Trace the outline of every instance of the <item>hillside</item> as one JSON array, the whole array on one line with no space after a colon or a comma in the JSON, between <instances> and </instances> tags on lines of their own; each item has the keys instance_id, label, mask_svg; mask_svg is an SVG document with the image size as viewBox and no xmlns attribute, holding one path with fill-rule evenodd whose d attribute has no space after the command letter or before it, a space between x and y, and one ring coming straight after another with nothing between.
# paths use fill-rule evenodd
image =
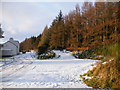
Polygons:
<instances>
[{"instance_id":1,"label":"hillside","mask_svg":"<svg viewBox=\"0 0 120 90\"><path fill-rule=\"evenodd\" d=\"M116 42L118 41L120 37L120 33L118 28L120 28L120 24L119 26L120 20L120 15L119 10L120 12L119 3L117 2L95 2L94 4L91 2L84 2L83 6L81 7L78 6L80 5L76 5L75 10L72 11L67 14L69 15L63 15L61 10L59 14L55 19L54 19L50 27L48 29L47 25L43 31L41 38L41 42L40 40L36 41L34 41L35 45L32 42L32 46L31 43L33 39L32 38L28 39L27 39L21 43L21 50L37 49L39 46L46 45L48 49L65 49L69 48L69 50L72 50L73 48L77 49L78 48L88 48L88 49L100 47L104 45L106 45L112 42ZM27 46L29 42L29 46L26 47L26 44Z\"/></svg>"},{"instance_id":2,"label":"hillside","mask_svg":"<svg viewBox=\"0 0 120 90\"><path fill-rule=\"evenodd\" d=\"M40 35L36 37L34 36L30 38L26 38L23 42L20 43L20 51L25 52L27 52L31 50L37 50L38 48L38 43L40 42L41 38L41 33Z\"/></svg>"},{"instance_id":3,"label":"hillside","mask_svg":"<svg viewBox=\"0 0 120 90\"><path fill-rule=\"evenodd\" d=\"M119 82L120 78L120 57L119 55L120 51L119 47L120 49L120 43L114 43L107 45L96 50L95 54L96 56L100 55L104 56L104 58L100 60L103 62L97 64L96 68L95 66L92 70L90 70L82 76L81 76L86 84L95 88L120 88L120 80ZM91 77L91 79L84 78L84 76Z\"/></svg>"}]
</instances>

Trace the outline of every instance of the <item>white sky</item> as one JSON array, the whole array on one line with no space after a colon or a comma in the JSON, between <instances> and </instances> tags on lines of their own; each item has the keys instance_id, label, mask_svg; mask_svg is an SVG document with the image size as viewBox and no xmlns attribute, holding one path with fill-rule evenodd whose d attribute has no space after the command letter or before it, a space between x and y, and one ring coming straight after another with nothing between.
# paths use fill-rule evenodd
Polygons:
<instances>
[{"instance_id":1,"label":"white sky","mask_svg":"<svg viewBox=\"0 0 120 90\"><path fill-rule=\"evenodd\" d=\"M7 40L11 37L12 37L17 40L21 42L22 41L26 38L28 38L32 36L36 36L40 34L43 30L46 25L48 25L48 27L58 14L61 9L64 15L70 12L70 10L71 10L75 9L75 5L78 3L68 2L36 2L3 2L1 3L0 4L0 23L2 23L2 30L3 28L5 38L0 40L3 41L3 42ZM83 3L79 2L80 5Z\"/></svg>"}]
</instances>

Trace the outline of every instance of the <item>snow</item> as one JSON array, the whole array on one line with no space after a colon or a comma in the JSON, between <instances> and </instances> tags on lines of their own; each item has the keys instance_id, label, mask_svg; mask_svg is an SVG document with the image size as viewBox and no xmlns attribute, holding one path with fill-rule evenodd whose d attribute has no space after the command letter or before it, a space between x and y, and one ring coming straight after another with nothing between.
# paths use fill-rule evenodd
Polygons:
<instances>
[{"instance_id":1,"label":"snow","mask_svg":"<svg viewBox=\"0 0 120 90\"><path fill-rule=\"evenodd\" d=\"M85 85L80 77L80 76L89 70L93 68L92 67L91 65L96 64L97 61L96 60L82 59L76 59L71 55L68 53L63 52L59 51L53 51L58 55L60 55L60 58L49 59L43 60L39 60L35 58L35 52L29 52L25 54L18 55L14 57L13 57L15 61L11 63L6 65L2 65L0 68L0 73L1 77L0 84L1 88L90 88L92 87L88 87L86 84Z\"/></svg>"},{"instance_id":2,"label":"snow","mask_svg":"<svg viewBox=\"0 0 120 90\"><path fill-rule=\"evenodd\" d=\"M88 79L92 79L94 77L90 77L86 75L87 76L83 76L83 78Z\"/></svg>"},{"instance_id":3,"label":"snow","mask_svg":"<svg viewBox=\"0 0 120 90\"><path fill-rule=\"evenodd\" d=\"M102 63L102 64L106 64L112 61L113 60L115 59L110 59L110 60Z\"/></svg>"}]
</instances>

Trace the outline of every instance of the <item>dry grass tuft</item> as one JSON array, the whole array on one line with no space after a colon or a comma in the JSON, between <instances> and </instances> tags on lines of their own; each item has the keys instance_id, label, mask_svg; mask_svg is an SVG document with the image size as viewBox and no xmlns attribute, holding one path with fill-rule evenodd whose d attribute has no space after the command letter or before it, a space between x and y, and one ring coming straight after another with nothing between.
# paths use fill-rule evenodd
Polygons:
<instances>
[{"instance_id":1,"label":"dry grass tuft","mask_svg":"<svg viewBox=\"0 0 120 90\"><path fill-rule=\"evenodd\" d=\"M84 77L85 75L90 76L91 74L92 78L90 79L86 79L84 78L83 80L87 85L92 87L95 88L120 88L120 56L118 54L119 48L118 50L119 46L118 48L119 44L118 43L116 44L116 43L114 44L109 46L109 45L100 50L99 53L101 52L102 55L106 56L105 60L103 60L107 62L103 62L97 63L96 67L94 67L94 68L83 75Z\"/></svg>"}]
</instances>

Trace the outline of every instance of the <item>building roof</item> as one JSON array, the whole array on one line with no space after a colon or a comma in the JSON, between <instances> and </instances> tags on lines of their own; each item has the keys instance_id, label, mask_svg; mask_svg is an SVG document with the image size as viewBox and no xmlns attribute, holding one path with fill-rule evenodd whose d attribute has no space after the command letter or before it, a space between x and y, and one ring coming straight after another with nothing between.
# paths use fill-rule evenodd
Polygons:
<instances>
[{"instance_id":1,"label":"building roof","mask_svg":"<svg viewBox=\"0 0 120 90\"><path fill-rule=\"evenodd\" d=\"M3 45L9 42L10 43L17 47L18 48L20 47L15 44L19 44L19 41L16 41L12 38L10 38L9 41L4 42L0 42L0 49L2 46Z\"/></svg>"},{"instance_id":2,"label":"building roof","mask_svg":"<svg viewBox=\"0 0 120 90\"><path fill-rule=\"evenodd\" d=\"M18 46L14 43L10 41L8 41L3 44L5 44L9 42L18 48Z\"/></svg>"}]
</instances>

